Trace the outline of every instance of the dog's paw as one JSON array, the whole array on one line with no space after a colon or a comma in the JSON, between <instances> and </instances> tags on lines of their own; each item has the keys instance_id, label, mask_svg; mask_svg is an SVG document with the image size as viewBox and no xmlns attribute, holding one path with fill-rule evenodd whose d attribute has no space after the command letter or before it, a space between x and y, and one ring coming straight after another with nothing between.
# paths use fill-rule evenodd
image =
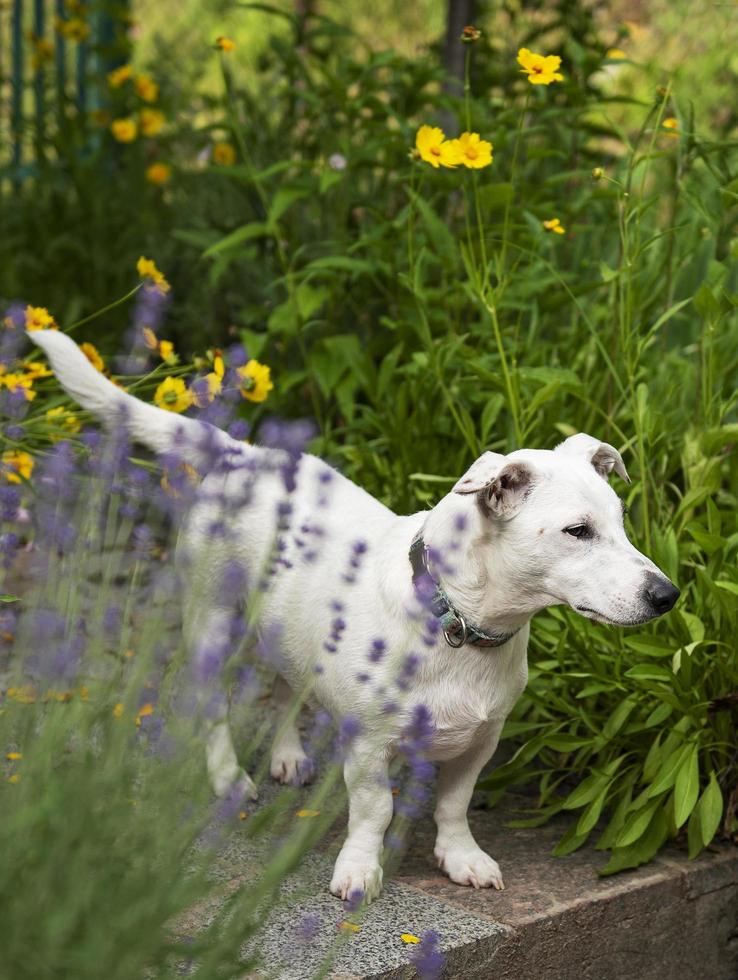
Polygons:
<instances>
[{"instance_id":1,"label":"dog's paw","mask_svg":"<svg viewBox=\"0 0 738 980\"><path fill-rule=\"evenodd\" d=\"M312 761L301 748L297 750L293 748L276 748L271 757L270 771L273 778L283 784L298 785L304 785L312 780L314 770Z\"/></svg>"},{"instance_id":2,"label":"dog's paw","mask_svg":"<svg viewBox=\"0 0 738 980\"><path fill-rule=\"evenodd\" d=\"M339 854L330 885L330 892L344 901L349 900L353 902L369 903L378 897L382 889L383 873L380 863L368 859L342 859Z\"/></svg>"},{"instance_id":3,"label":"dog's paw","mask_svg":"<svg viewBox=\"0 0 738 980\"><path fill-rule=\"evenodd\" d=\"M453 847L447 849L436 847L435 853L439 866L455 883L473 887L477 889L490 887L500 890L504 890L504 884L499 867L496 861L478 847L473 848Z\"/></svg>"},{"instance_id":4,"label":"dog's paw","mask_svg":"<svg viewBox=\"0 0 738 980\"><path fill-rule=\"evenodd\" d=\"M211 780L214 792L221 799L228 797L249 799L254 800L258 799L258 791L251 777L242 769L211 772Z\"/></svg>"}]
</instances>

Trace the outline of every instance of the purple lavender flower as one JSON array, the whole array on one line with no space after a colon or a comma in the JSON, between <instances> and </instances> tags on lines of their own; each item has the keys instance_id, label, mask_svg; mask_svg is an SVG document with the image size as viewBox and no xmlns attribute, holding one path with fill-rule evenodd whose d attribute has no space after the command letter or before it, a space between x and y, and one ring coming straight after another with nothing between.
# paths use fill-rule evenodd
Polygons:
<instances>
[{"instance_id":1,"label":"purple lavender flower","mask_svg":"<svg viewBox=\"0 0 738 980\"><path fill-rule=\"evenodd\" d=\"M297 928L297 936L300 941L306 944L311 943L317 936L320 931L321 922L318 916L309 912L299 922Z\"/></svg>"},{"instance_id":2,"label":"purple lavender flower","mask_svg":"<svg viewBox=\"0 0 738 980\"><path fill-rule=\"evenodd\" d=\"M417 971L420 980L439 980L445 964L445 957L439 948L439 936L434 930L428 930L421 935L421 942L410 952L410 959Z\"/></svg>"}]
</instances>

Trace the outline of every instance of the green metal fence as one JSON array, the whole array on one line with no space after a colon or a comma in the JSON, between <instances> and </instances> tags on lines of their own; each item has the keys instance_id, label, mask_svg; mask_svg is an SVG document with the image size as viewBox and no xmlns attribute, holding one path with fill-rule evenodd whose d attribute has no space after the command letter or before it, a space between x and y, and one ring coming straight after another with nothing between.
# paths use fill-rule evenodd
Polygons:
<instances>
[{"instance_id":1,"label":"green metal fence","mask_svg":"<svg viewBox=\"0 0 738 980\"><path fill-rule=\"evenodd\" d=\"M15 185L33 175L39 162L47 159L57 137L72 120L84 120L105 101L105 74L128 57L128 41L125 31L130 5L128 0L119 0L115 4L69 0L0 0L0 176L11 179Z\"/></svg>"}]
</instances>

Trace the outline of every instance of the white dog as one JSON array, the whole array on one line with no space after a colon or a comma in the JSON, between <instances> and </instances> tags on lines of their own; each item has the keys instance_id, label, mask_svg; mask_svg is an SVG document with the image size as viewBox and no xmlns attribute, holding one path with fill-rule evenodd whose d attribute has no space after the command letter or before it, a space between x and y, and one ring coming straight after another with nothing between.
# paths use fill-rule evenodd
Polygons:
<instances>
[{"instance_id":1,"label":"white dog","mask_svg":"<svg viewBox=\"0 0 738 980\"><path fill-rule=\"evenodd\" d=\"M246 445L205 424L158 409L124 393L93 368L68 336L44 330L30 336L47 354L61 384L82 405L110 424L123 414L131 436L161 454L177 449L194 465L202 464L204 435L230 463L207 474L182 534L182 546L194 560L185 605L186 637L193 656L216 640L228 642L233 601L220 586L226 562L236 559L254 584L278 555L280 569L259 592L259 630L280 629L280 674L276 694L283 722L272 752L271 773L281 781L302 781L307 760L289 710L292 692L308 690L336 717L355 720L344 769L349 798L348 836L338 856L330 888L341 899L360 892L370 901L381 890L383 838L394 811L387 770L419 705L424 707L428 731L427 758L439 763L435 855L441 868L459 885L503 888L499 866L474 842L466 814L477 777L495 750L504 721L526 684L529 621L536 612L552 604L567 604L590 619L617 626L640 625L673 608L679 590L629 542L624 529L621 501L606 482L611 471L628 480L619 452L584 433L570 437L553 451L519 450L506 456L485 452L433 509L401 518L319 459ZM237 763L225 709L211 726L207 749L208 768L216 794L226 794L236 785L255 794L254 785ZM210 547L217 498L236 504L228 525L228 547ZM285 491L284 467L291 468L295 484ZM249 499L239 503L247 477Z\"/></svg>"}]
</instances>

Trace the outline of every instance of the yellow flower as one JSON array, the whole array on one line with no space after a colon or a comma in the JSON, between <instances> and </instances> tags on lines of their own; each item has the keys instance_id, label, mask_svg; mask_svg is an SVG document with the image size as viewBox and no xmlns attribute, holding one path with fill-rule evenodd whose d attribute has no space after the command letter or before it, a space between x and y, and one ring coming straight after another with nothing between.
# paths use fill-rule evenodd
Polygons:
<instances>
[{"instance_id":1,"label":"yellow flower","mask_svg":"<svg viewBox=\"0 0 738 980\"><path fill-rule=\"evenodd\" d=\"M24 704L31 704L36 702L37 696L36 689L31 685L25 685L21 687L9 687L7 690L7 696L12 699Z\"/></svg>"},{"instance_id":2,"label":"yellow flower","mask_svg":"<svg viewBox=\"0 0 738 980\"><path fill-rule=\"evenodd\" d=\"M135 723L137 727L141 727L141 718L149 716L153 714L154 708L153 704L149 703L145 703L139 710L136 716Z\"/></svg>"},{"instance_id":3,"label":"yellow flower","mask_svg":"<svg viewBox=\"0 0 738 980\"><path fill-rule=\"evenodd\" d=\"M15 483L21 483L21 479L28 480L30 479L34 466L34 459L26 452L18 450L7 450L1 456L5 478L8 482Z\"/></svg>"},{"instance_id":4,"label":"yellow flower","mask_svg":"<svg viewBox=\"0 0 738 980\"><path fill-rule=\"evenodd\" d=\"M31 40L33 47L33 54L31 59L31 63L34 70L39 70L47 63L53 60L54 48L49 40L32 35Z\"/></svg>"},{"instance_id":5,"label":"yellow flower","mask_svg":"<svg viewBox=\"0 0 738 980\"><path fill-rule=\"evenodd\" d=\"M662 127L669 131L668 136L679 137L679 121L674 117L668 117L662 120Z\"/></svg>"},{"instance_id":6,"label":"yellow flower","mask_svg":"<svg viewBox=\"0 0 738 980\"><path fill-rule=\"evenodd\" d=\"M48 309L44 308L36 308L29 305L25 310L25 327L27 331L31 331L43 329L59 329L53 316L49 314Z\"/></svg>"},{"instance_id":7,"label":"yellow flower","mask_svg":"<svg viewBox=\"0 0 738 980\"><path fill-rule=\"evenodd\" d=\"M152 350L157 350L158 346L158 341L154 332L151 328L145 326L142 330L144 341L147 347Z\"/></svg>"},{"instance_id":8,"label":"yellow flower","mask_svg":"<svg viewBox=\"0 0 738 980\"><path fill-rule=\"evenodd\" d=\"M154 261L141 256L137 263L137 272L142 279L148 279L160 292L165 293L169 291L170 286L165 277L157 267Z\"/></svg>"},{"instance_id":9,"label":"yellow flower","mask_svg":"<svg viewBox=\"0 0 738 980\"><path fill-rule=\"evenodd\" d=\"M103 372L105 368L104 362L94 345L88 342L84 342L79 345L80 349L88 360L98 371Z\"/></svg>"},{"instance_id":10,"label":"yellow flower","mask_svg":"<svg viewBox=\"0 0 738 980\"><path fill-rule=\"evenodd\" d=\"M141 131L145 136L150 137L156 136L162 129L166 121L164 113L159 110L143 107L140 112L139 117Z\"/></svg>"},{"instance_id":11,"label":"yellow flower","mask_svg":"<svg viewBox=\"0 0 738 980\"><path fill-rule=\"evenodd\" d=\"M159 92L159 87L148 74L140 74L134 78L134 85L136 92L142 100L151 103L157 100Z\"/></svg>"},{"instance_id":12,"label":"yellow flower","mask_svg":"<svg viewBox=\"0 0 738 980\"><path fill-rule=\"evenodd\" d=\"M565 229L558 218L548 219L543 221L543 227L547 230L555 233L561 235L565 234Z\"/></svg>"},{"instance_id":13,"label":"yellow flower","mask_svg":"<svg viewBox=\"0 0 738 980\"><path fill-rule=\"evenodd\" d=\"M53 425L57 422L62 423L71 433L75 434L79 432L81 427L81 423L75 414L69 411L62 406L60 406L47 410L46 417Z\"/></svg>"},{"instance_id":14,"label":"yellow flower","mask_svg":"<svg viewBox=\"0 0 738 980\"><path fill-rule=\"evenodd\" d=\"M160 408L177 413L185 411L192 403L192 395L187 389L184 381L180 378L167 377L158 387L154 395L154 402Z\"/></svg>"},{"instance_id":15,"label":"yellow flower","mask_svg":"<svg viewBox=\"0 0 738 980\"><path fill-rule=\"evenodd\" d=\"M296 816L299 818L311 818L319 815L321 811L312 809L301 809L296 812Z\"/></svg>"},{"instance_id":16,"label":"yellow flower","mask_svg":"<svg viewBox=\"0 0 738 980\"><path fill-rule=\"evenodd\" d=\"M216 39L216 47L226 53L234 50L236 46L235 42L231 39L225 36L221 36Z\"/></svg>"},{"instance_id":17,"label":"yellow flower","mask_svg":"<svg viewBox=\"0 0 738 980\"><path fill-rule=\"evenodd\" d=\"M400 937L403 942L407 944L419 944L421 939L413 934L407 933L403 933Z\"/></svg>"},{"instance_id":18,"label":"yellow flower","mask_svg":"<svg viewBox=\"0 0 738 980\"><path fill-rule=\"evenodd\" d=\"M8 761L20 761L23 757L22 753L18 752L9 752L5 754Z\"/></svg>"},{"instance_id":19,"label":"yellow flower","mask_svg":"<svg viewBox=\"0 0 738 980\"><path fill-rule=\"evenodd\" d=\"M625 59L629 56L621 49L617 48L612 48L607 50L606 54L606 58L612 60L620 60Z\"/></svg>"},{"instance_id":20,"label":"yellow flower","mask_svg":"<svg viewBox=\"0 0 738 980\"><path fill-rule=\"evenodd\" d=\"M12 392L19 390L23 391L26 401L32 401L36 396L36 392L32 390L32 385L34 380L34 376L30 374L8 373L0 375L0 387L5 387Z\"/></svg>"},{"instance_id":21,"label":"yellow flower","mask_svg":"<svg viewBox=\"0 0 738 980\"><path fill-rule=\"evenodd\" d=\"M522 73L526 74L530 83L538 85L548 85L555 81L562 81L564 77L558 72L561 62L561 57L553 55L545 56L534 53L526 48L521 48L518 53L517 61L521 65Z\"/></svg>"},{"instance_id":22,"label":"yellow flower","mask_svg":"<svg viewBox=\"0 0 738 980\"><path fill-rule=\"evenodd\" d=\"M440 166L452 168L458 165L461 161L460 150L455 140L446 140L445 135L440 128L423 125L418 130L416 136L416 149L421 159L430 164L436 169Z\"/></svg>"},{"instance_id":23,"label":"yellow flower","mask_svg":"<svg viewBox=\"0 0 738 980\"><path fill-rule=\"evenodd\" d=\"M90 27L88 23L82 19L74 17L66 20L57 17L53 20L56 31L68 40L80 42L86 39L90 33Z\"/></svg>"},{"instance_id":24,"label":"yellow flower","mask_svg":"<svg viewBox=\"0 0 738 980\"><path fill-rule=\"evenodd\" d=\"M32 380L53 376L53 372L46 365L41 362L26 362L22 365L26 373L26 377Z\"/></svg>"},{"instance_id":25,"label":"yellow flower","mask_svg":"<svg viewBox=\"0 0 738 980\"><path fill-rule=\"evenodd\" d=\"M237 368L236 372L242 380L241 393L243 397L253 402L265 402L269 392L274 388L270 376L270 368L251 358L245 366Z\"/></svg>"},{"instance_id":26,"label":"yellow flower","mask_svg":"<svg viewBox=\"0 0 738 980\"><path fill-rule=\"evenodd\" d=\"M13 774L8 777L8 782L15 784L19 783L22 777L18 774Z\"/></svg>"},{"instance_id":27,"label":"yellow flower","mask_svg":"<svg viewBox=\"0 0 738 980\"><path fill-rule=\"evenodd\" d=\"M479 169L491 165L493 158L492 152L493 148L491 143L480 139L479 134L475 133L463 132L455 142L460 155L461 163L468 168Z\"/></svg>"},{"instance_id":28,"label":"yellow flower","mask_svg":"<svg viewBox=\"0 0 738 980\"><path fill-rule=\"evenodd\" d=\"M170 180L172 171L168 164L161 162L155 162L146 169L145 175L147 180L151 183L157 185L164 185Z\"/></svg>"},{"instance_id":29,"label":"yellow flower","mask_svg":"<svg viewBox=\"0 0 738 980\"><path fill-rule=\"evenodd\" d=\"M223 379L225 371L225 367L222 355L219 353L215 353L213 360L213 368L214 372L219 379Z\"/></svg>"},{"instance_id":30,"label":"yellow flower","mask_svg":"<svg viewBox=\"0 0 738 980\"><path fill-rule=\"evenodd\" d=\"M174 352L174 346L172 342L167 340L160 340L158 347L158 353L162 360L172 363L176 363L178 360Z\"/></svg>"},{"instance_id":31,"label":"yellow flower","mask_svg":"<svg viewBox=\"0 0 738 980\"><path fill-rule=\"evenodd\" d=\"M137 125L135 120L131 118L120 118L112 121L110 128L115 139L120 142L125 143L133 142L137 136Z\"/></svg>"},{"instance_id":32,"label":"yellow flower","mask_svg":"<svg viewBox=\"0 0 738 980\"><path fill-rule=\"evenodd\" d=\"M249 816L248 812L241 810L238 815L239 821L243 821L247 820Z\"/></svg>"},{"instance_id":33,"label":"yellow flower","mask_svg":"<svg viewBox=\"0 0 738 980\"><path fill-rule=\"evenodd\" d=\"M111 88L119 88L133 76L133 68L131 63L122 65L108 73L107 77L108 83Z\"/></svg>"},{"instance_id":34,"label":"yellow flower","mask_svg":"<svg viewBox=\"0 0 738 980\"><path fill-rule=\"evenodd\" d=\"M213 145L212 156L213 162L219 165L232 165L235 161L236 157L236 153L234 148L231 144L223 142L218 142Z\"/></svg>"},{"instance_id":35,"label":"yellow flower","mask_svg":"<svg viewBox=\"0 0 738 980\"><path fill-rule=\"evenodd\" d=\"M120 718L123 713L123 703L119 702L115 704L112 714L116 718Z\"/></svg>"},{"instance_id":36,"label":"yellow flower","mask_svg":"<svg viewBox=\"0 0 738 980\"><path fill-rule=\"evenodd\" d=\"M345 921L340 922L338 928L342 930L356 933L360 931L360 926L354 923L347 920L343 920Z\"/></svg>"}]
</instances>

